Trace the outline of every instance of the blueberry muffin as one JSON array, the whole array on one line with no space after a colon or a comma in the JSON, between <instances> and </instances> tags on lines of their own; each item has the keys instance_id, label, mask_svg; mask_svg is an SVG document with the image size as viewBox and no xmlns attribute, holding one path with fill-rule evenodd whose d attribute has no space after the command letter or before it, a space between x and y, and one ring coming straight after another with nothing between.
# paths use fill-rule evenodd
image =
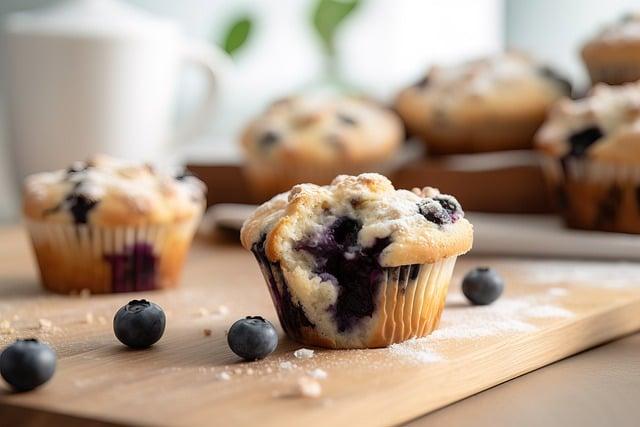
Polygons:
<instances>
[{"instance_id":1,"label":"blueberry muffin","mask_svg":"<svg viewBox=\"0 0 640 427\"><path fill-rule=\"evenodd\" d=\"M149 290L176 286L184 259L205 206L205 186L200 180L183 172L176 175L163 173L146 164L133 164L103 156L96 156L88 161L75 163L65 170L35 174L25 178L23 212L33 244L44 287L55 292L70 293L85 289L95 293L105 293Z\"/></svg>"},{"instance_id":2,"label":"blueberry muffin","mask_svg":"<svg viewBox=\"0 0 640 427\"><path fill-rule=\"evenodd\" d=\"M242 245L253 252L262 270L284 330L293 339L305 344L333 348L355 348L382 347L414 337L427 335L438 326L456 258L471 248L473 230L456 199L431 188L410 191L394 189L390 181L382 175L367 173L356 176L339 176L328 186L305 184L295 186L290 192L279 195L260 206L244 224L241 234Z\"/></svg>"},{"instance_id":3,"label":"blueberry muffin","mask_svg":"<svg viewBox=\"0 0 640 427\"><path fill-rule=\"evenodd\" d=\"M553 109L549 118L536 136L536 144L543 154L546 175L557 194L568 225L576 228L634 233L640 233L640 83L617 86L597 85L586 98L574 101L566 99L559 102Z\"/></svg>"},{"instance_id":4,"label":"blueberry muffin","mask_svg":"<svg viewBox=\"0 0 640 427\"><path fill-rule=\"evenodd\" d=\"M601 82L613 85L617 85L629 82L634 82L640 79L640 14L627 14L620 20L607 26L598 34L583 46L581 54L593 84Z\"/></svg>"},{"instance_id":5,"label":"blueberry muffin","mask_svg":"<svg viewBox=\"0 0 640 427\"><path fill-rule=\"evenodd\" d=\"M412 86L401 91L396 100L396 109L404 121L408 133L422 139L427 145L430 153L442 154L470 153L505 150L531 148L533 135L541 124L553 102L571 91L570 84L549 68L539 65L523 54L507 53L496 56L446 67L434 66L425 77Z\"/></svg>"},{"instance_id":6,"label":"blueberry muffin","mask_svg":"<svg viewBox=\"0 0 640 427\"><path fill-rule=\"evenodd\" d=\"M354 174L364 172L384 172L389 162L399 148L404 136L400 120L394 113L369 100L345 96L306 95L287 98L275 102L260 116L248 124L240 140L246 157L245 172L255 197L261 201L281 192L286 191L296 184L307 182L321 185L330 183L333 178L342 173Z\"/></svg>"}]
</instances>

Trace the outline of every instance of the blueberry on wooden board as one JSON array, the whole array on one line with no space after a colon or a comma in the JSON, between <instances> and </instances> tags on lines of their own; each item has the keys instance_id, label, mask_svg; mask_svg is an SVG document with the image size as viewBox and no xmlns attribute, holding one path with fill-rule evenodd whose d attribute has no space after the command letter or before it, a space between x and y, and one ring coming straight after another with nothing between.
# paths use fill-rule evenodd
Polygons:
<instances>
[{"instance_id":1,"label":"blueberry on wooden board","mask_svg":"<svg viewBox=\"0 0 640 427\"><path fill-rule=\"evenodd\" d=\"M156 343L162 336L164 332L166 323L166 317L162 309L157 305L146 300L133 300L118 310L113 321L114 332L119 341L128 346L134 348L146 348Z\"/></svg>"},{"instance_id":2,"label":"blueberry on wooden board","mask_svg":"<svg viewBox=\"0 0 640 427\"><path fill-rule=\"evenodd\" d=\"M504 282L500 275L494 270L488 267L479 267L472 270L465 275L462 284L462 292L473 305L486 305L490 304L499 298L504 289Z\"/></svg>"},{"instance_id":3,"label":"blueberry on wooden board","mask_svg":"<svg viewBox=\"0 0 640 427\"><path fill-rule=\"evenodd\" d=\"M32 390L42 385L51 379L55 371L56 363L56 354L49 346L34 339L28 339L24 340L18 340L4 349L0 355L0 374L4 379L14 390L22 392Z\"/></svg>"},{"instance_id":4,"label":"blueberry on wooden board","mask_svg":"<svg viewBox=\"0 0 640 427\"><path fill-rule=\"evenodd\" d=\"M246 360L255 360L262 359L270 354L276 349L278 342L277 332L271 323L265 319L259 316L249 316L235 322L228 331L227 339L230 349L237 355Z\"/></svg>"}]
</instances>

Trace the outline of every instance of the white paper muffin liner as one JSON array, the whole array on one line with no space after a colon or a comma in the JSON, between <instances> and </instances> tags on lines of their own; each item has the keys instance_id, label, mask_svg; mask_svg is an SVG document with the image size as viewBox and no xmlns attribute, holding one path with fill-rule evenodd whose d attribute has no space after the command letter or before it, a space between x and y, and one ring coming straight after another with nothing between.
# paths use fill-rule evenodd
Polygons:
<instances>
[{"instance_id":1,"label":"white paper muffin liner","mask_svg":"<svg viewBox=\"0 0 640 427\"><path fill-rule=\"evenodd\" d=\"M26 225L31 238L43 286L52 291L63 293L71 293L86 289L93 293L106 293L146 291L177 286L183 262L197 227L200 215L192 220L168 224L131 227L110 227L80 224L79 225L27 220Z\"/></svg>"},{"instance_id":2,"label":"white paper muffin liner","mask_svg":"<svg viewBox=\"0 0 640 427\"><path fill-rule=\"evenodd\" d=\"M268 285L280 322L286 334L292 339L304 344L332 348L344 348L383 347L412 338L426 336L437 328L445 302L453 270L457 257L449 257L434 263L408 265L383 269L383 275L375 297L375 309L370 319L364 319L355 326L366 330L358 329L358 339L352 339L352 334L335 332L332 336L316 331L314 326L304 315L305 305L314 301L300 301L300 306L296 307L291 300L291 293L288 287L283 270L278 263L266 263L257 256L264 278Z\"/></svg>"}]
</instances>

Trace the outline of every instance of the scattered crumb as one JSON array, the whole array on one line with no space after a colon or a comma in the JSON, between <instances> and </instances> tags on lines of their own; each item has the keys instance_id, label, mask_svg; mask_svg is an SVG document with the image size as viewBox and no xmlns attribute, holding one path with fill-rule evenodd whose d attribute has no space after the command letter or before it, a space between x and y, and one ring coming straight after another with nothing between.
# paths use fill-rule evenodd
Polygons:
<instances>
[{"instance_id":1,"label":"scattered crumb","mask_svg":"<svg viewBox=\"0 0 640 427\"><path fill-rule=\"evenodd\" d=\"M319 368L317 368L313 370L308 372L308 375L312 378L320 380L325 379L329 376L328 375L327 372Z\"/></svg>"},{"instance_id":2,"label":"scattered crumb","mask_svg":"<svg viewBox=\"0 0 640 427\"><path fill-rule=\"evenodd\" d=\"M219 316L226 316L228 313L229 315L229 310L227 306L223 305L220 305L214 314L218 315Z\"/></svg>"},{"instance_id":3,"label":"scattered crumb","mask_svg":"<svg viewBox=\"0 0 640 427\"><path fill-rule=\"evenodd\" d=\"M319 382L312 378L308 377L300 377L296 383L296 394L301 397L310 398L319 398L322 394L322 388Z\"/></svg>"},{"instance_id":4,"label":"scattered crumb","mask_svg":"<svg viewBox=\"0 0 640 427\"><path fill-rule=\"evenodd\" d=\"M219 305L214 311L210 311L210 310L204 307L200 307L197 311L197 315L201 317L220 316L226 316L229 312L229 308L223 305Z\"/></svg>"},{"instance_id":5,"label":"scattered crumb","mask_svg":"<svg viewBox=\"0 0 640 427\"><path fill-rule=\"evenodd\" d=\"M208 337L212 335L212 330L208 328L204 328L206 329L203 329L203 333L205 337Z\"/></svg>"},{"instance_id":6,"label":"scattered crumb","mask_svg":"<svg viewBox=\"0 0 640 427\"><path fill-rule=\"evenodd\" d=\"M299 349L294 352L294 356L299 359L308 359L313 358L314 354L314 350L304 348L300 348L302 349Z\"/></svg>"},{"instance_id":7,"label":"scattered crumb","mask_svg":"<svg viewBox=\"0 0 640 427\"><path fill-rule=\"evenodd\" d=\"M242 369L240 368L235 368L233 371L234 373L238 375L242 374Z\"/></svg>"},{"instance_id":8,"label":"scattered crumb","mask_svg":"<svg viewBox=\"0 0 640 427\"><path fill-rule=\"evenodd\" d=\"M88 324L93 324L94 322L94 316L92 312L87 312L85 316L85 323Z\"/></svg>"},{"instance_id":9,"label":"scattered crumb","mask_svg":"<svg viewBox=\"0 0 640 427\"><path fill-rule=\"evenodd\" d=\"M246 375L252 375L256 372L251 368L247 368L245 372Z\"/></svg>"},{"instance_id":10,"label":"scattered crumb","mask_svg":"<svg viewBox=\"0 0 640 427\"><path fill-rule=\"evenodd\" d=\"M39 328L43 330L48 330L52 329L53 325L53 324L50 320L43 318L41 318L38 320Z\"/></svg>"},{"instance_id":11,"label":"scattered crumb","mask_svg":"<svg viewBox=\"0 0 640 427\"><path fill-rule=\"evenodd\" d=\"M288 361L282 361L284 362L280 362L279 366L281 369L290 370L294 368L295 366L292 362Z\"/></svg>"},{"instance_id":12,"label":"scattered crumb","mask_svg":"<svg viewBox=\"0 0 640 427\"><path fill-rule=\"evenodd\" d=\"M220 372L215 375L216 380L223 381L227 381L231 379L231 376L226 372Z\"/></svg>"},{"instance_id":13,"label":"scattered crumb","mask_svg":"<svg viewBox=\"0 0 640 427\"><path fill-rule=\"evenodd\" d=\"M269 374L273 372L272 368L271 367L267 367L265 370L265 372Z\"/></svg>"}]
</instances>

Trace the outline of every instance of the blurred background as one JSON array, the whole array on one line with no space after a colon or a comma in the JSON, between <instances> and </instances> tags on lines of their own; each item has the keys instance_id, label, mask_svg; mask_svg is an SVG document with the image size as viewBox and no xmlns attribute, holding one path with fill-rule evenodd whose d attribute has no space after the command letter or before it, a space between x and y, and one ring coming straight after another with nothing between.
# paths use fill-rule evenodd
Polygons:
<instances>
[{"instance_id":1,"label":"blurred background","mask_svg":"<svg viewBox=\"0 0 640 427\"><path fill-rule=\"evenodd\" d=\"M9 124L28 121L29 114L49 114L37 111L37 96L53 96L38 88L33 100L21 100L21 117L7 117L8 97L17 84L38 87L48 74L78 72L73 68L62 70L48 67L56 50L43 44L38 57L25 60L16 50L28 45L7 42L9 33L48 31L61 33L71 26L74 31L119 31L116 20L107 16L112 12L122 18L127 30L161 34L155 19L163 19L163 26L174 22L184 36L226 53L209 58L208 68L213 68L216 87L212 109L204 108L210 79L196 67L186 67L185 72L176 73L175 103L158 98L156 106L166 102L169 112L161 111L171 123L155 133L158 138L176 139L168 150L157 150L147 156L144 147L133 154L138 157L159 157L172 161L193 160L233 164L240 161L236 138L243 124L275 99L294 92L327 86L352 89L367 93L383 102L389 102L399 89L418 79L431 64L454 62L497 52L513 47L523 49L568 75L577 88L587 87L588 77L579 57L579 46L600 27L639 5L637 1L623 0L420 0L233 0L124 0L116 4L110 0L70 1L60 10L58 0L1 0L0 15L3 21L0 83L3 87L0 103L0 219L7 220L16 216L18 182L22 173L20 164L47 165L56 161L44 151L31 147L16 147ZM153 58L149 57L147 69L120 54L118 66L130 66L146 81L154 76ZM181 138L174 138L174 123L187 122L197 109L202 110ZM5 75L19 57L22 81L9 83ZM70 111L67 117L72 126L79 127L81 112ZM159 91L166 90L173 76L156 82ZM133 101L125 108L149 109L142 103ZM60 88L60 109L66 109L64 88ZM106 97L115 96L116 90L104 89ZM85 90L101 91L88 82ZM135 92L136 87L127 87L128 94ZM80 26L79 21L95 14ZM53 147L63 151L77 148ZM139 11L128 10L128 6L135 6ZM133 98L145 97L143 91Z\"/></svg>"}]
</instances>

